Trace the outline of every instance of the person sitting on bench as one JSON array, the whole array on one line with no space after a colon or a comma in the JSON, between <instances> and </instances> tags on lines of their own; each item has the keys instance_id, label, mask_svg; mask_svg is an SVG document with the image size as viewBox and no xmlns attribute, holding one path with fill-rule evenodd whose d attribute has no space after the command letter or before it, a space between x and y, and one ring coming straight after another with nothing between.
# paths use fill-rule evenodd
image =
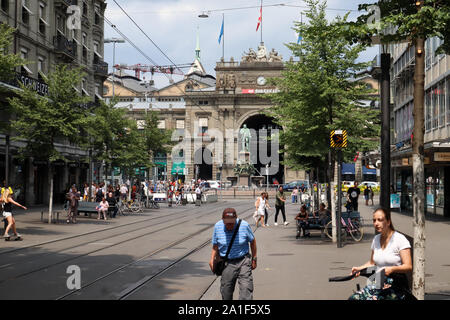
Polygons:
<instances>
[{"instance_id":1,"label":"person sitting on bench","mask_svg":"<svg viewBox=\"0 0 450 320\"><path fill-rule=\"evenodd\" d=\"M308 229L309 224L308 219L308 215L307 208L305 204L303 204L300 209L300 211L295 218L297 222L297 234L296 239L299 239L301 234L301 230L303 230L303 237L310 237L310 233Z\"/></svg>"},{"instance_id":2,"label":"person sitting on bench","mask_svg":"<svg viewBox=\"0 0 450 320\"><path fill-rule=\"evenodd\" d=\"M325 237L324 232L324 228L326 224L330 221L331 221L331 213L330 211L326 209L326 207L324 203L321 203L319 206L319 210L313 213L313 216L314 220L317 216L318 220L318 224L319 224L323 227L321 230L321 236L322 238Z\"/></svg>"}]
</instances>

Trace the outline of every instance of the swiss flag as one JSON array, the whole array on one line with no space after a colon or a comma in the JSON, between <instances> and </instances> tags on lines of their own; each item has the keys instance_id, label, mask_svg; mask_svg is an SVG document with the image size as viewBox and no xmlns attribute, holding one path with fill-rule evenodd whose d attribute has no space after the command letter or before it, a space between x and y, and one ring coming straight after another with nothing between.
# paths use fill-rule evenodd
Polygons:
<instances>
[{"instance_id":1,"label":"swiss flag","mask_svg":"<svg viewBox=\"0 0 450 320\"><path fill-rule=\"evenodd\" d=\"M257 32L261 23L262 17L262 5L260 8L260 16L259 16L256 30Z\"/></svg>"}]
</instances>

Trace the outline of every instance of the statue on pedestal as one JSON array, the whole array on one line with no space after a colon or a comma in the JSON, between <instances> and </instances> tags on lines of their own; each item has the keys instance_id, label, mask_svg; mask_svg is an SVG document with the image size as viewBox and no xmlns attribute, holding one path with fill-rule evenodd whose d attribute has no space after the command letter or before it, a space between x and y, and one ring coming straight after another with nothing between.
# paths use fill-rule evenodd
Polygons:
<instances>
[{"instance_id":1,"label":"statue on pedestal","mask_svg":"<svg viewBox=\"0 0 450 320\"><path fill-rule=\"evenodd\" d=\"M251 135L250 129L248 129L246 124L244 124L242 128L241 128L239 132L241 140L241 144L242 146L241 151L245 152L249 152L249 146Z\"/></svg>"}]
</instances>

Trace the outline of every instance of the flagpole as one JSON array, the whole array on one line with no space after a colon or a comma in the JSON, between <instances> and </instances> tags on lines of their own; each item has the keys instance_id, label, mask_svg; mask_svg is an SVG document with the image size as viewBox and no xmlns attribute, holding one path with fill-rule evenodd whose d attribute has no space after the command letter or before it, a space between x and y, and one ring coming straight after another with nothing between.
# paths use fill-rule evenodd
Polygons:
<instances>
[{"instance_id":1,"label":"flagpole","mask_svg":"<svg viewBox=\"0 0 450 320\"><path fill-rule=\"evenodd\" d=\"M261 0L261 9L260 7L261 13L260 11L261 15L261 45L263 42L263 21L262 12L263 0Z\"/></svg>"},{"instance_id":2,"label":"flagpole","mask_svg":"<svg viewBox=\"0 0 450 320\"><path fill-rule=\"evenodd\" d=\"M223 15L223 33L222 38L223 36L223 41L222 46L223 44L222 53L222 58L224 61L224 48L225 38L225 34L224 19L224 12Z\"/></svg>"}]
</instances>

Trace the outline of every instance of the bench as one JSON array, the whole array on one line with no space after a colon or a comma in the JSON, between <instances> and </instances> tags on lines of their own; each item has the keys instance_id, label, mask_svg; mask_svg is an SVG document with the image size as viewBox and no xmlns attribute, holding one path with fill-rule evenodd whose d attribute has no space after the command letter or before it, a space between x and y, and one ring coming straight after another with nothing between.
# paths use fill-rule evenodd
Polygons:
<instances>
[{"instance_id":1,"label":"bench","mask_svg":"<svg viewBox=\"0 0 450 320\"><path fill-rule=\"evenodd\" d=\"M319 230L322 232L325 228L325 226L321 225L317 216L315 219L311 211L308 215L308 220L309 224L307 229L308 231L313 230ZM346 220L350 217L352 220L352 218L356 218L360 219L360 212L356 211L352 211L354 212L343 212L341 213L341 217ZM329 218L331 222L331 216ZM298 224L296 228L299 228Z\"/></svg>"},{"instance_id":2,"label":"bench","mask_svg":"<svg viewBox=\"0 0 450 320\"><path fill-rule=\"evenodd\" d=\"M91 216L92 213L97 213L99 212L95 209L98 205L98 203L97 202L79 201L78 206L78 213L82 212L90 214L89 215L90 218ZM67 213L69 208L68 206L68 202L66 202L66 204L64 205L64 209Z\"/></svg>"}]
</instances>

